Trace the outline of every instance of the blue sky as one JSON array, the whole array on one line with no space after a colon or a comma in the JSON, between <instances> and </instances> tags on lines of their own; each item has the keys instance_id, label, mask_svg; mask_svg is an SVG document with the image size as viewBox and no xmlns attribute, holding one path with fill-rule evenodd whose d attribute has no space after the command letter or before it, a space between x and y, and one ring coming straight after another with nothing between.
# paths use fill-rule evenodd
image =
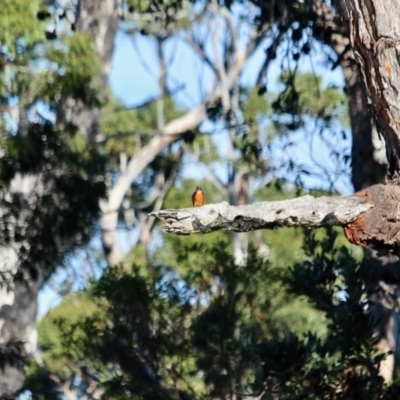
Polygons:
<instances>
[{"instance_id":1,"label":"blue sky","mask_svg":"<svg viewBox=\"0 0 400 400\"><path fill-rule=\"evenodd\" d=\"M157 83L158 71L155 44L151 38L137 34L134 39L120 32L117 36L112 68L109 81L113 94L126 105L131 106L141 103L147 99L157 97L158 92ZM213 83L213 75L188 46L181 40L173 39L166 42L165 50L166 58L170 61L169 74L169 88L173 89L184 85L184 89L175 97L179 105L185 109L189 109L199 104L205 93ZM340 68L332 71L324 66L325 58L317 43L314 47L310 58L302 59L300 69L304 72L318 71L322 76L324 86L334 85L341 88L344 84ZM295 133L291 138L281 138L281 144L277 140L275 152L279 152L279 148L287 147L285 142L296 140L296 145L287 156L306 162L310 161L310 135L306 136L304 131ZM254 86L258 73L265 58L265 49L268 45L267 39L248 61L241 76L241 83L245 86ZM328 164L328 169L335 170L335 161L331 159L320 139L314 134L313 149L313 156L321 165ZM281 59L277 58L271 65L268 75L268 90L278 92L277 80L281 70ZM348 176L340 176L334 188L345 195L353 192ZM223 130L216 130L214 126L212 139L217 141L220 149L227 148L223 144L227 135ZM323 180L313 179L311 176L308 180L308 187L316 187L330 189ZM344 145L347 150L350 146L350 139ZM246 43L242 40L242 48ZM190 174L190 168L185 172ZM199 169L198 165L194 168Z\"/></svg>"}]
</instances>

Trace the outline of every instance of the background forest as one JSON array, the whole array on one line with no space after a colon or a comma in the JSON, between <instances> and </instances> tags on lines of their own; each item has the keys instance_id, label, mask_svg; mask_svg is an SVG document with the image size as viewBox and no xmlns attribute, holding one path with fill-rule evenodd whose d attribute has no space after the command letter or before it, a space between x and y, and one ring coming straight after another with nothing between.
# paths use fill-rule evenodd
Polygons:
<instances>
[{"instance_id":1,"label":"background forest","mask_svg":"<svg viewBox=\"0 0 400 400\"><path fill-rule=\"evenodd\" d=\"M192 191L200 184L209 204L225 200L234 205L291 198L305 194L345 195L382 181L386 170L384 144L375 132L366 102L365 90L343 26L330 1L316 0L167 1L121 0L38 1L2 0L0 15L0 398L74 399L399 399L395 369L398 301L396 293L399 276L393 272L394 255L382 257L349 244L340 229L308 230L283 228L279 230L185 236L165 235L149 212L154 210L190 207ZM130 56L118 52L118 46L131 48ZM59 301L52 309L49 303L55 292ZM47 313L37 318L38 306ZM125 83L122 72L133 80Z\"/></svg>"}]
</instances>

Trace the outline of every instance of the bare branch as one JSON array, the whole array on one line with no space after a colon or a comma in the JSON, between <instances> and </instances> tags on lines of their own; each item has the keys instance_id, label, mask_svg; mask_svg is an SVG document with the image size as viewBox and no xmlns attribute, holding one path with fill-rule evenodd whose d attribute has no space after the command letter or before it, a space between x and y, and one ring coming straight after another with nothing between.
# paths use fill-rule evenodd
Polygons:
<instances>
[{"instance_id":1,"label":"bare branch","mask_svg":"<svg viewBox=\"0 0 400 400\"><path fill-rule=\"evenodd\" d=\"M210 31L212 31L212 42L216 67L218 72L219 82L222 94L221 97L223 108L226 111L230 109L229 94L229 89L226 84L226 71L224 65L223 58L226 58L221 53L219 49L220 34L222 29L221 19L216 18L215 20L209 21L210 27Z\"/></svg>"},{"instance_id":2,"label":"bare branch","mask_svg":"<svg viewBox=\"0 0 400 400\"><path fill-rule=\"evenodd\" d=\"M400 189L398 185L387 185L378 184L365 189L352 196L344 197L327 197L315 198L311 196L306 196L295 199L276 202L262 202L251 205L237 206L231 206L226 202L212 204L197 208L191 208L176 210L164 210L150 214L167 222L162 228L165 232L186 235L194 233L207 233L219 230L229 230L237 232L246 232L261 229L274 229L282 227L302 226L308 228L316 228L328 226L342 226L347 239L352 243L363 246L371 246L380 251L392 251L398 255L400 251L400 220L399 215Z\"/></svg>"},{"instance_id":3,"label":"bare branch","mask_svg":"<svg viewBox=\"0 0 400 400\"><path fill-rule=\"evenodd\" d=\"M163 210L149 214L167 222L162 228L164 232L186 235L194 233L208 233L219 230L228 230L238 232L246 232L261 229L275 229L281 227L301 226L311 228L336 225L344 226L355 220L363 213L372 208L374 204L366 203L365 199L357 196L341 197L327 197L315 198L311 195L289 200L270 202L261 202L250 205L238 206L231 206L226 202L215 204L206 205L202 207L173 210Z\"/></svg>"},{"instance_id":4,"label":"bare branch","mask_svg":"<svg viewBox=\"0 0 400 400\"><path fill-rule=\"evenodd\" d=\"M249 41L246 47L245 55L244 60L246 60L256 51L258 47L262 42L265 39L267 31L271 28L269 27L265 27L259 30L257 29L253 29L252 33L249 39Z\"/></svg>"},{"instance_id":5,"label":"bare branch","mask_svg":"<svg viewBox=\"0 0 400 400\"><path fill-rule=\"evenodd\" d=\"M204 49L204 45L203 44L198 42L199 41L192 36L192 38L187 37L183 39L192 49L212 70L217 76L219 76L217 68L211 60L206 53Z\"/></svg>"},{"instance_id":6,"label":"bare branch","mask_svg":"<svg viewBox=\"0 0 400 400\"><path fill-rule=\"evenodd\" d=\"M205 179L213 185L222 195L226 196L228 193L228 192L225 186L217 176L217 175L210 170L210 171L205 177Z\"/></svg>"},{"instance_id":7,"label":"bare branch","mask_svg":"<svg viewBox=\"0 0 400 400\"><path fill-rule=\"evenodd\" d=\"M150 76L156 79L156 75L155 73L147 62L145 58L143 57L141 52L139 48L135 37L133 35L131 38L130 36L132 46L135 51L138 58L142 66Z\"/></svg>"},{"instance_id":8,"label":"bare branch","mask_svg":"<svg viewBox=\"0 0 400 400\"><path fill-rule=\"evenodd\" d=\"M157 54L159 66L160 71L158 79L159 89L159 98L156 103L157 107L157 126L158 130L162 130L165 124L164 97L167 91L166 85L167 77L167 66L165 60L163 46L163 39L157 36L156 38Z\"/></svg>"},{"instance_id":9,"label":"bare branch","mask_svg":"<svg viewBox=\"0 0 400 400\"><path fill-rule=\"evenodd\" d=\"M168 178L164 183L160 190L160 194L157 199L154 206L154 211L159 211L163 205L165 197L173 185L178 172L179 163L177 162L175 165ZM147 215L144 219L140 231L140 239L141 243L147 246L150 241L151 237L151 232L156 221L156 217ZM181 159L183 152L181 149L179 156Z\"/></svg>"},{"instance_id":10,"label":"bare branch","mask_svg":"<svg viewBox=\"0 0 400 400\"><path fill-rule=\"evenodd\" d=\"M222 7L219 9L219 13L225 18L230 34L231 38L232 54L236 54L238 49L238 37L237 30L234 23L232 16L228 9L226 7Z\"/></svg>"},{"instance_id":11,"label":"bare branch","mask_svg":"<svg viewBox=\"0 0 400 400\"><path fill-rule=\"evenodd\" d=\"M267 51L267 55L263 64L259 72L256 83L258 86L261 85L263 79L266 75L270 64L275 58L275 55L285 33L285 30L281 29L282 30L278 30L277 34L275 34L272 40L272 44L269 47Z\"/></svg>"}]
</instances>

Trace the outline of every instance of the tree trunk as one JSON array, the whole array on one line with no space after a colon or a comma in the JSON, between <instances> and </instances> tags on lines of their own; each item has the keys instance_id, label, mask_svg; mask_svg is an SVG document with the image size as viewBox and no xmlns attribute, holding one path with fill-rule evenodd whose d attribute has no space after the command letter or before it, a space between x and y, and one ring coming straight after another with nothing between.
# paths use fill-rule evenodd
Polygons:
<instances>
[{"instance_id":1,"label":"tree trunk","mask_svg":"<svg viewBox=\"0 0 400 400\"><path fill-rule=\"evenodd\" d=\"M400 104L399 100L400 82L400 67L398 60L400 49L398 41L400 34L400 29L395 16L399 15L400 9L400 3L389 0L337 0L337 6L339 13L343 19L350 35L350 42L364 82L366 89L368 103L371 105L370 110L374 118L378 132L385 140L386 146L386 153L389 166L388 173L388 179L397 184L400 180Z\"/></svg>"},{"instance_id":2,"label":"tree trunk","mask_svg":"<svg viewBox=\"0 0 400 400\"><path fill-rule=\"evenodd\" d=\"M354 56L346 30L341 26L337 22L331 8L321 0L312 0L312 10L316 15L316 26L323 28L318 38L322 42L332 48L335 52L337 56L337 65L341 67L344 76L350 116L352 139L352 181L355 191L359 191L365 188L378 183L382 183L386 172L386 160L382 160L373 140L373 131L372 116L368 106L366 89L360 73L359 67L355 61Z\"/></svg>"},{"instance_id":3,"label":"tree trunk","mask_svg":"<svg viewBox=\"0 0 400 400\"><path fill-rule=\"evenodd\" d=\"M94 40L97 52L102 62L102 68L100 76L98 76L94 83L100 87L107 87L108 76L111 68L111 61L114 48L114 40L119 24L119 16L122 0L79 0L77 6L75 29L89 34ZM91 146L96 146L96 139L99 133L100 108L95 107L89 108L80 101L69 99L66 104L62 104L59 110L58 121L61 123L71 123L79 128L80 134L83 134Z\"/></svg>"},{"instance_id":4,"label":"tree trunk","mask_svg":"<svg viewBox=\"0 0 400 400\"><path fill-rule=\"evenodd\" d=\"M36 213L43 205L37 197L43 197L46 193L38 186L39 176L24 176L17 174L11 182L9 188L1 192L0 208L2 219L0 226L3 233L0 249L0 271L1 275L0 296L0 343L3 362L3 368L0 375L0 397L10 396L22 386L24 378L23 368L24 362L21 358L32 354L36 349L36 341L37 335L35 325L37 306L37 295L44 278L45 256L36 262L34 260L37 253L37 248L42 246L43 240L32 232L46 225L46 220L40 220L40 227L35 219ZM17 240L21 233L25 231L25 238Z\"/></svg>"}]
</instances>

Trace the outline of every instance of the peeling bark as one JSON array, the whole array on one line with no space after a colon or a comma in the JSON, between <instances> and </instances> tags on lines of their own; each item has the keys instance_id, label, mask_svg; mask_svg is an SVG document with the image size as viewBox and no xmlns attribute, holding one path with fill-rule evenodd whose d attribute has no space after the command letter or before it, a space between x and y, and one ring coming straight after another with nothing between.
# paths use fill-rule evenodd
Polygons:
<instances>
[{"instance_id":1,"label":"peeling bark","mask_svg":"<svg viewBox=\"0 0 400 400\"><path fill-rule=\"evenodd\" d=\"M385 139L387 160L389 164L388 176L389 182L400 183L400 109L399 104L400 82L400 65L398 61L400 56L400 27L395 16L400 15L400 3L387 0L336 0L337 8L347 27L350 35L350 42L357 62L359 66L366 89L371 112L377 125L378 133Z\"/></svg>"},{"instance_id":2,"label":"peeling bark","mask_svg":"<svg viewBox=\"0 0 400 400\"><path fill-rule=\"evenodd\" d=\"M399 254L400 246L400 187L396 185L376 185L355 194L357 196L365 198L366 202L374 204L374 208L367 213L360 215L357 219L350 223L345 228L345 234L349 241L355 244L364 246L371 245L377 249L381 249L394 250L395 254Z\"/></svg>"},{"instance_id":3,"label":"peeling bark","mask_svg":"<svg viewBox=\"0 0 400 400\"><path fill-rule=\"evenodd\" d=\"M317 16L315 25L322 28L321 34L316 36L320 41L329 46L334 50L337 56L337 64L342 68L345 81L350 117L352 140L352 150L351 154L352 164L352 182L355 190L358 191L364 188L378 183L382 183L386 172L387 161L377 156L377 151L376 146L373 140L373 132L372 115L368 106L366 89L358 66L355 60L346 28L339 24L331 8L322 0L313 0L311 6L313 11Z\"/></svg>"}]
</instances>

